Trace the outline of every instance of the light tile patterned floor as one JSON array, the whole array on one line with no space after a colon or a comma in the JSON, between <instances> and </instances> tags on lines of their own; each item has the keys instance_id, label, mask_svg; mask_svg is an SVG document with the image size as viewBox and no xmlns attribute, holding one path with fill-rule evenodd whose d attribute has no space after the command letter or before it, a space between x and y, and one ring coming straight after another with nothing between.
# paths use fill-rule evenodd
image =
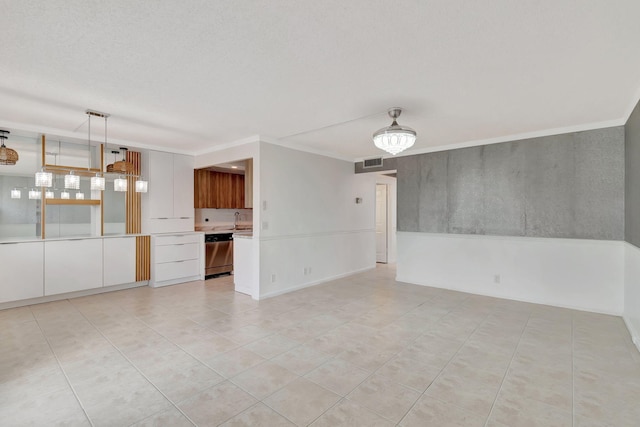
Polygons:
<instances>
[{"instance_id":1,"label":"light tile patterned floor","mask_svg":"<svg viewBox=\"0 0 640 427\"><path fill-rule=\"evenodd\" d=\"M640 359L621 318L497 299L395 282L393 266L379 266L376 270L259 302L234 292L231 277L155 289L142 288L0 311L0 425L186 426L304 426L640 426Z\"/></svg>"}]
</instances>

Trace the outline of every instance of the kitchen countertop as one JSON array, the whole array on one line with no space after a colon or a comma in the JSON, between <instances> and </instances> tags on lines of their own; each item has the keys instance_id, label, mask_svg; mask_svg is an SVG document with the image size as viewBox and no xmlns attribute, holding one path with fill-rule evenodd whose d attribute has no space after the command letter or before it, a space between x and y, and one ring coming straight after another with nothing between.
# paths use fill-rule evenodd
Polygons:
<instances>
[{"instance_id":1,"label":"kitchen countertop","mask_svg":"<svg viewBox=\"0 0 640 427\"><path fill-rule=\"evenodd\" d=\"M251 230L247 230L245 231L239 231L234 233L233 235L234 239L240 238L243 239L252 239L253 237L253 231Z\"/></svg>"},{"instance_id":2,"label":"kitchen countertop","mask_svg":"<svg viewBox=\"0 0 640 427\"><path fill-rule=\"evenodd\" d=\"M216 234L243 233L247 232L252 233L252 228L248 228L242 227L236 229L230 228L222 228L220 229L216 227L206 228L208 227L196 227L196 231L203 232L207 235Z\"/></svg>"}]
</instances>

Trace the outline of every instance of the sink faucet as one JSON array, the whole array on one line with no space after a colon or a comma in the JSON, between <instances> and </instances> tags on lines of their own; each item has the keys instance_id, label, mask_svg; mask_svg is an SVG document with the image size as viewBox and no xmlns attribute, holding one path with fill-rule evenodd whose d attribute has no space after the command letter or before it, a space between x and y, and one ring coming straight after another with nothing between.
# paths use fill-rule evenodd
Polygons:
<instances>
[{"instance_id":1,"label":"sink faucet","mask_svg":"<svg viewBox=\"0 0 640 427\"><path fill-rule=\"evenodd\" d=\"M240 215L240 213L239 212L235 212L234 215L234 230L235 228L236 230Z\"/></svg>"}]
</instances>

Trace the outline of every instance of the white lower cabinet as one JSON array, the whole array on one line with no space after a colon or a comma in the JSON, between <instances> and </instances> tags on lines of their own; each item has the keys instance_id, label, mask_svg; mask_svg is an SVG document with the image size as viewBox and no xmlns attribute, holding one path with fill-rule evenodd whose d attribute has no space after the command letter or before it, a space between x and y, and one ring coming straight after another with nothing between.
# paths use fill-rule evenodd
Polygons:
<instances>
[{"instance_id":1,"label":"white lower cabinet","mask_svg":"<svg viewBox=\"0 0 640 427\"><path fill-rule=\"evenodd\" d=\"M103 287L105 287L136 282L136 237L112 237L103 239Z\"/></svg>"},{"instance_id":2,"label":"white lower cabinet","mask_svg":"<svg viewBox=\"0 0 640 427\"><path fill-rule=\"evenodd\" d=\"M44 296L43 280L44 274L43 268L44 248L44 242L19 242L15 243L0 243L0 260L2 260L3 273L0 282L0 303L40 297Z\"/></svg>"},{"instance_id":3,"label":"white lower cabinet","mask_svg":"<svg viewBox=\"0 0 640 427\"><path fill-rule=\"evenodd\" d=\"M103 287L103 239L77 239L50 241L44 243L44 254L45 258L44 267L44 282L45 296L96 288Z\"/></svg>"},{"instance_id":4,"label":"white lower cabinet","mask_svg":"<svg viewBox=\"0 0 640 427\"><path fill-rule=\"evenodd\" d=\"M151 242L151 275L150 286L157 287L175 284L190 281L204 279L204 235L200 233L180 234L174 234L152 235Z\"/></svg>"}]
</instances>

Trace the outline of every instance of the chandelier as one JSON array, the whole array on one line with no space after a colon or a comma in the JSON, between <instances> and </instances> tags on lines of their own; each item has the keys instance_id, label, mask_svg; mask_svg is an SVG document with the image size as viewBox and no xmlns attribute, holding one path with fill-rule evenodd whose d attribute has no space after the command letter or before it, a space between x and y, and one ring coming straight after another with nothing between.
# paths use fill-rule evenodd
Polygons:
<instances>
[{"instance_id":1,"label":"chandelier","mask_svg":"<svg viewBox=\"0 0 640 427\"><path fill-rule=\"evenodd\" d=\"M409 148L414 145L416 138L416 133L413 129L398 124L397 119L403 110L397 106L388 110L388 115L394 120L390 126L381 129L373 134L373 139L375 146L394 155L395 155Z\"/></svg>"}]
</instances>

